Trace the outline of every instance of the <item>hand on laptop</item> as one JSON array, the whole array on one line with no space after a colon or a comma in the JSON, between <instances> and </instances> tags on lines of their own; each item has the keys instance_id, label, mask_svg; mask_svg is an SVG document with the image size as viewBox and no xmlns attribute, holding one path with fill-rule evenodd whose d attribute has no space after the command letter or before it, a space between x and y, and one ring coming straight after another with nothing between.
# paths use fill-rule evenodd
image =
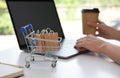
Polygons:
<instances>
[{"instance_id":1,"label":"hand on laptop","mask_svg":"<svg viewBox=\"0 0 120 78\"><path fill-rule=\"evenodd\" d=\"M105 43L105 42L96 37L92 35L89 35L85 37L77 40L76 45L75 44L76 49L80 50L78 51L82 51L89 50L95 52L100 52L100 51L99 49L101 45Z\"/></svg>"}]
</instances>

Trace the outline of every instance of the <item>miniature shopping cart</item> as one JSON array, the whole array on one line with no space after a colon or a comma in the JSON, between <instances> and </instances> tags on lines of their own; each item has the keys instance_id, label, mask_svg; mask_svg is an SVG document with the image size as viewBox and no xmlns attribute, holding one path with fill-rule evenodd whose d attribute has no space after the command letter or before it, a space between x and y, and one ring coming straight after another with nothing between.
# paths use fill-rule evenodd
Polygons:
<instances>
[{"instance_id":1,"label":"miniature shopping cart","mask_svg":"<svg viewBox=\"0 0 120 78\"><path fill-rule=\"evenodd\" d=\"M22 29L20 29L23 34L27 47L28 52L30 52L30 55L25 58L25 63L26 61L25 67L28 68L30 67L30 63L33 62L46 62L44 61L49 62L51 62L51 66L54 67L56 67L57 59L57 57L51 55L50 56L48 52L52 52L55 51L55 52L59 50L60 48L60 43L62 39L62 38L57 36L59 35L57 34L52 30L49 28L44 29L39 33L35 33L34 29L33 31L33 26L30 24L27 25L20 28ZM36 58L40 57L40 56L44 58L40 58L39 60L37 59L36 61ZM40 53L39 55L37 54Z\"/></svg>"}]
</instances>

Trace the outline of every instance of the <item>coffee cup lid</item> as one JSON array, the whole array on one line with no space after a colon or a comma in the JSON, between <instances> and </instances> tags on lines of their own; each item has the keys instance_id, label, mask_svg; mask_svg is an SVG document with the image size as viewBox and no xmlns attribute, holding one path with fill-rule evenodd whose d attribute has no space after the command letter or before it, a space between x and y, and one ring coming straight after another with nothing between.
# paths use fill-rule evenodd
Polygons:
<instances>
[{"instance_id":1,"label":"coffee cup lid","mask_svg":"<svg viewBox=\"0 0 120 78\"><path fill-rule=\"evenodd\" d=\"M86 13L90 12L95 13L99 13L100 12L98 8L94 8L92 9L82 9L82 13Z\"/></svg>"}]
</instances>

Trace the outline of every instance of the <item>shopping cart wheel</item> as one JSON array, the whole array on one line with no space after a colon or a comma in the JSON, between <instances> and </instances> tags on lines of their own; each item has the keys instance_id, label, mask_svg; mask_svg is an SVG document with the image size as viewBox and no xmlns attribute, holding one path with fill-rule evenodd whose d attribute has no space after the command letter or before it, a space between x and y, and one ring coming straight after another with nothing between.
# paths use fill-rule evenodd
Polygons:
<instances>
[{"instance_id":1,"label":"shopping cart wheel","mask_svg":"<svg viewBox=\"0 0 120 78\"><path fill-rule=\"evenodd\" d=\"M28 62L27 61L25 67L28 68L30 67L30 63Z\"/></svg>"},{"instance_id":2,"label":"shopping cart wheel","mask_svg":"<svg viewBox=\"0 0 120 78\"><path fill-rule=\"evenodd\" d=\"M52 66L54 69L56 66L57 60L56 60L52 61L51 67Z\"/></svg>"},{"instance_id":3,"label":"shopping cart wheel","mask_svg":"<svg viewBox=\"0 0 120 78\"><path fill-rule=\"evenodd\" d=\"M54 68L56 67L56 63L52 63L51 65L53 69Z\"/></svg>"}]
</instances>

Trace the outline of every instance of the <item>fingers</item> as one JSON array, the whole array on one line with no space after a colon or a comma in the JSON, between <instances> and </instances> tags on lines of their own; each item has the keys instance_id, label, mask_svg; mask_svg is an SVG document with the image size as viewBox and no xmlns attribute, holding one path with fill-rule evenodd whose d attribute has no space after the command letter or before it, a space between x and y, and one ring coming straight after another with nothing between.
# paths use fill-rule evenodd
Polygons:
<instances>
[{"instance_id":1,"label":"fingers","mask_svg":"<svg viewBox=\"0 0 120 78\"><path fill-rule=\"evenodd\" d=\"M85 44L87 37L88 36L81 38L77 40L76 44L81 44L81 45Z\"/></svg>"},{"instance_id":2,"label":"fingers","mask_svg":"<svg viewBox=\"0 0 120 78\"><path fill-rule=\"evenodd\" d=\"M97 23L92 22L88 22L87 24L92 27L96 28L97 27Z\"/></svg>"},{"instance_id":3,"label":"fingers","mask_svg":"<svg viewBox=\"0 0 120 78\"><path fill-rule=\"evenodd\" d=\"M100 28L99 30L100 24L99 26L100 22L96 23L92 22L88 22L87 24L95 29L96 29L97 35L95 32L95 36L98 36L100 31L99 32Z\"/></svg>"},{"instance_id":4,"label":"fingers","mask_svg":"<svg viewBox=\"0 0 120 78\"><path fill-rule=\"evenodd\" d=\"M85 51L88 50L83 47L77 48L79 47L74 46L74 48L80 51Z\"/></svg>"},{"instance_id":5,"label":"fingers","mask_svg":"<svg viewBox=\"0 0 120 78\"><path fill-rule=\"evenodd\" d=\"M87 44L85 43L89 43L88 42L91 38L95 38L94 37L93 35L89 35L83 38L78 39L76 43L75 48L79 50L80 51L86 51L87 50L85 46Z\"/></svg>"},{"instance_id":6,"label":"fingers","mask_svg":"<svg viewBox=\"0 0 120 78\"><path fill-rule=\"evenodd\" d=\"M81 51L85 51L88 50L82 47L77 50Z\"/></svg>"},{"instance_id":7,"label":"fingers","mask_svg":"<svg viewBox=\"0 0 120 78\"><path fill-rule=\"evenodd\" d=\"M95 36L102 36L102 33L104 33L106 29L107 30L110 28L105 24L103 24L105 23L99 20L98 23L92 22L88 22L88 25L95 28L96 30Z\"/></svg>"},{"instance_id":8,"label":"fingers","mask_svg":"<svg viewBox=\"0 0 120 78\"><path fill-rule=\"evenodd\" d=\"M75 48L81 51L82 50L83 52L83 47L84 39L86 38L82 38L78 39L76 43Z\"/></svg>"},{"instance_id":9,"label":"fingers","mask_svg":"<svg viewBox=\"0 0 120 78\"><path fill-rule=\"evenodd\" d=\"M99 20L98 20L97 24L96 22L88 22L87 24L92 27L97 28L95 29L103 28L103 26L106 26L105 23Z\"/></svg>"}]
</instances>

